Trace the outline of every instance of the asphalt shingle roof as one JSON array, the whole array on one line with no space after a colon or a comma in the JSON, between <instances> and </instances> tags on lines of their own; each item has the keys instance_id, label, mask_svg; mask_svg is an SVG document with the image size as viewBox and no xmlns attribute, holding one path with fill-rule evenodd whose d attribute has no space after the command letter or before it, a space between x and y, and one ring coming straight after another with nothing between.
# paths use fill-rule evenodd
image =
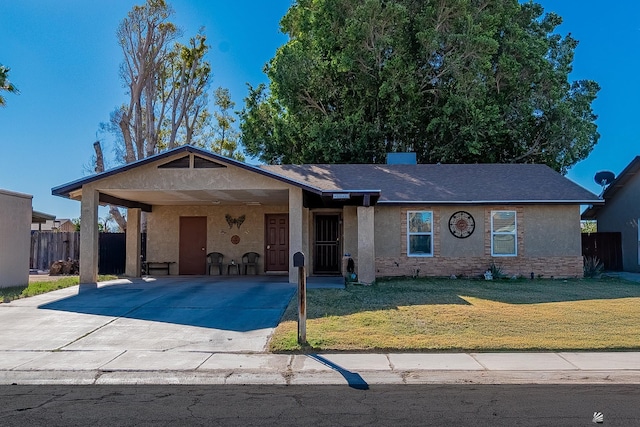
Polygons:
<instances>
[{"instance_id":1,"label":"asphalt shingle roof","mask_svg":"<svg viewBox=\"0 0 640 427\"><path fill-rule=\"evenodd\" d=\"M406 165L338 164L319 164L315 165L272 165L260 166L265 170L325 191L336 191L381 190L380 203L409 203L413 202L448 203L481 203L492 202L555 203L566 202L584 204L594 203L600 201L597 196L551 169L545 165L525 164L428 164Z\"/></svg>"}]
</instances>

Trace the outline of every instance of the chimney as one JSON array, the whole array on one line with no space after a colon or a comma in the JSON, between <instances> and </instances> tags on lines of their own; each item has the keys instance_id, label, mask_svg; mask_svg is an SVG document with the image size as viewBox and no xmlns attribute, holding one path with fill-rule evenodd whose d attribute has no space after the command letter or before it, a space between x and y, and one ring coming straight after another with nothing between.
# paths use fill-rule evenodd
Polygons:
<instances>
[{"instance_id":1,"label":"chimney","mask_svg":"<svg viewBox=\"0 0 640 427\"><path fill-rule=\"evenodd\" d=\"M397 152L395 153L387 153L387 159L386 164L392 165L399 164L417 164L416 152Z\"/></svg>"}]
</instances>

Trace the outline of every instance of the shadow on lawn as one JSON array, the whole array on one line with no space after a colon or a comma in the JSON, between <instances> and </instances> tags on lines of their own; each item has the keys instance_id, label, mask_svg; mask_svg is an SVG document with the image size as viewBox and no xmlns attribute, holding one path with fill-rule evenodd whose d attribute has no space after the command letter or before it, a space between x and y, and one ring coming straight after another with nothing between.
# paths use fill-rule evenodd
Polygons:
<instances>
[{"instance_id":1,"label":"shadow on lawn","mask_svg":"<svg viewBox=\"0 0 640 427\"><path fill-rule=\"evenodd\" d=\"M402 306L425 305L471 305L464 297L470 297L510 304L531 304L640 297L640 284L617 279L529 280L499 280L491 281L455 279L391 279L379 281L373 286L348 285L345 290L310 290L307 294L308 317L338 316L367 311L395 309Z\"/></svg>"}]
</instances>

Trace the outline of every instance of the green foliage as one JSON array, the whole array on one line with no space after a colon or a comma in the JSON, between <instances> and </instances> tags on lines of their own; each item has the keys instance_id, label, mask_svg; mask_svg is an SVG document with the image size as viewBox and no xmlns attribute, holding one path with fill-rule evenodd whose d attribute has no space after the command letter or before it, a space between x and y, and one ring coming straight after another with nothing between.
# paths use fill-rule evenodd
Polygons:
<instances>
[{"instance_id":1,"label":"green foliage","mask_svg":"<svg viewBox=\"0 0 640 427\"><path fill-rule=\"evenodd\" d=\"M79 284L79 280L78 276L70 276L66 277L62 276L56 280L48 280L28 283L28 286L21 286L0 288L0 300L4 302L9 302L16 299L24 298L33 296L77 285ZM118 276L108 275L100 275L97 281L104 281L116 279Z\"/></svg>"},{"instance_id":2,"label":"green foliage","mask_svg":"<svg viewBox=\"0 0 640 427\"><path fill-rule=\"evenodd\" d=\"M209 149L214 152L219 153L228 157L243 161L245 157L238 151L239 139L239 134L235 127L236 118L233 109L235 105L231 98L230 92L227 88L218 87L214 92L214 105L216 109L213 114L214 121L213 126L213 137L209 145Z\"/></svg>"},{"instance_id":3,"label":"green foliage","mask_svg":"<svg viewBox=\"0 0 640 427\"><path fill-rule=\"evenodd\" d=\"M604 269L604 265L602 261L600 261L597 257L593 256L587 256L583 258L583 262L584 278L595 278L600 277Z\"/></svg>"},{"instance_id":4,"label":"green foliage","mask_svg":"<svg viewBox=\"0 0 640 427\"><path fill-rule=\"evenodd\" d=\"M521 4L516 0L501 0L480 5L474 0L438 0L431 2L404 0L322 1L298 0L281 21L281 29L290 37L265 67L271 86L251 87L242 112L241 132L247 153L269 163L311 163L315 162L384 163L386 152L415 151L420 162L472 163L477 162L529 162L544 163L561 172L588 155L599 138L591 105L600 87L593 81L568 81L577 41L570 36L562 37L554 33L562 18L553 13L544 14L541 6L532 2Z\"/></svg>"},{"instance_id":5,"label":"green foliage","mask_svg":"<svg viewBox=\"0 0 640 427\"><path fill-rule=\"evenodd\" d=\"M0 64L0 93L3 91L16 94L19 93L18 89L10 82L8 78L8 74L11 69ZM6 102L3 96L0 95L0 106L5 106Z\"/></svg>"},{"instance_id":6,"label":"green foliage","mask_svg":"<svg viewBox=\"0 0 640 427\"><path fill-rule=\"evenodd\" d=\"M581 232L584 233L593 233L597 232L597 221L591 220L583 220L585 221L581 221Z\"/></svg>"}]
</instances>

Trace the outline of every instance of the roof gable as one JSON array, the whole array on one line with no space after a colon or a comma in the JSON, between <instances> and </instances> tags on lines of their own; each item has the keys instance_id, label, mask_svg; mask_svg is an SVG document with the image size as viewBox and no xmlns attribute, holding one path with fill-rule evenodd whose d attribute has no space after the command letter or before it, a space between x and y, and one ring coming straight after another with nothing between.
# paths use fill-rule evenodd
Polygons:
<instances>
[{"instance_id":1,"label":"roof gable","mask_svg":"<svg viewBox=\"0 0 640 427\"><path fill-rule=\"evenodd\" d=\"M82 189L83 185L98 181L155 163L159 164L158 168L169 169L186 169L191 167L188 155L162 163L163 161L182 153L194 155L193 169L202 169L223 168L229 166L234 166L244 170L284 182L284 183L300 187L320 195L321 191L302 182L298 182L286 177L280 176L237 160L191 146L185 145L127 164L65 184L52 188L52 194L61 197L70 198L72 193Z\"/></svg>"}]
</instances>

